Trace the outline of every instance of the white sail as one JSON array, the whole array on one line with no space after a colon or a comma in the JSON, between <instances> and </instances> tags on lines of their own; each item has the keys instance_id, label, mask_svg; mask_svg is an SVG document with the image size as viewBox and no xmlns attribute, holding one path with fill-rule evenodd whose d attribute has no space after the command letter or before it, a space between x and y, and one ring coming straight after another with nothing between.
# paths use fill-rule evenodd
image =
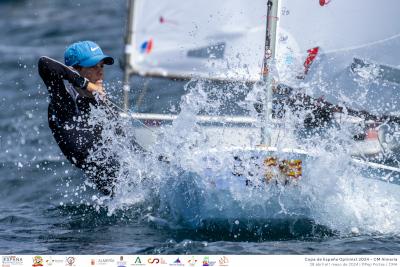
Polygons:
<instances>
[{"instance_id":1,"label":"white sail","mask_svg":"<svg viewBox=\"0 0 400 267\"><path fill-rule=\"evenodd\" d=\"M375 92L393 93L393 83L399 83L400 77L400 25L398 18L398 10L400 10L400 1L396 0L375 1L371 0L281 0L279 9L277 55L280 81L293 86L299 85L303 80L297 78L301 77L318 87L325 85L331 92L348 92L347 96L350 100L356 100L361 92L369 93L372 100ZM369 76L370 80L364 78Z\"/></svg>"},{"instance_id":2,"label":"white sail","mask_svg":"<svg viewBox=\"0 0 400 267\"><path fill-rule=\"evenodd\" d=\"M249 2L238 0L204 0L200 1L192 0L181 1L177 0L135 0L134 13L132 24L134 35L133 41L128 47L131 54L130 66L134 72L144 75L152 75L174 77L201 77L211 79L256 80L260 79L264 49L267 1L263 0L253 0Z\"/></svg>"},{"instance_id":3,"label":"white sail","mask_svg":"<svg viewBox=\"0 0 400 267\"><path fill-rule=\"evenodd\" d=\"M172 77L200 77L210 79L260 81L264 55L267 14L267 0L219 0L187 1L169 0L135 0L134 13L131 23L133 41L127 45L128 62L133 72L142 75L150 75ZM400 25L397 21L397 15L400 5L400 0L385 0L381 2L370 0L273 0L275 7L278 2L278 13L268 19L277 21L276 41L271 47L277 63L279 82L297 87L306 82L312 85L328 84L332 92L339 92L344 87L351 91L363 86L354 81L359 71L370 66L378 66L377 77L372 84L381 88L384 84L375 85L380 78L384 83L400 83L400 77L397 72L400 60ZM227 148L252 149L252 145L259 134L259 129L245 125L255 122L251 118L198 116L199 123L206 122L202 129L210 142L210 147L218 146ZM143 127L143 123L136 123L135 135L140 144L147 148L156 143L157 134L152 131L158 126ZM148 114L134 113L131 117L138 120L149 120L158 121L175 120L175 116L160 114ZM368 152L368 144L354 146L354 154L374 154L381 151L381 144L376 142ZM226 121L232 123L231 127L222 128L212 123ZM274 140L279 140L279 132L272 134Z\"/></svg>"}]
</instances>

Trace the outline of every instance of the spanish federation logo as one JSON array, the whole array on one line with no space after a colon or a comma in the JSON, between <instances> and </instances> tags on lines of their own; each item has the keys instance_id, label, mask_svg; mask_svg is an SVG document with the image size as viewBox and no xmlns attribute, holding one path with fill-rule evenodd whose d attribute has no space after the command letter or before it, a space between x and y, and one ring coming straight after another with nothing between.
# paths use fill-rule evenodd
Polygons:
<instances>
[{"instance_id":1,"label":"spanish federation logo","mask_svg":"<svg viewBox=\"0 0 400 267\"><path fill-rule=\"evenodd\" d=\"M23 265L23 259L22 257L14 256L2 256L2 267L8 267L18 265Z\"/></svg>"}]
</instances>

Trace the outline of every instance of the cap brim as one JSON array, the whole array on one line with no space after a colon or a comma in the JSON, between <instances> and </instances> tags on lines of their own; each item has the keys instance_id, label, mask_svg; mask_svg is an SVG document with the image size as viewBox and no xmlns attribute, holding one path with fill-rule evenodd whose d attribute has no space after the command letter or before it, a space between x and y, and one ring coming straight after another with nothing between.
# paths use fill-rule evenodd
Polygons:
<instances>
[{"instance_id":1,"label":"cap brim","mask_svg":"<svg viewBox=\"0 0 400 267\"><path fill-rule=\"evenodd\" d=\"M104 64L111 65L114 63L114 59L112 57L105 55L96 55L98 56L94 56L78 64L82 67L92 67L99 63L101 61L105 62L104 63Z\"/></svg>"}]
</instances>

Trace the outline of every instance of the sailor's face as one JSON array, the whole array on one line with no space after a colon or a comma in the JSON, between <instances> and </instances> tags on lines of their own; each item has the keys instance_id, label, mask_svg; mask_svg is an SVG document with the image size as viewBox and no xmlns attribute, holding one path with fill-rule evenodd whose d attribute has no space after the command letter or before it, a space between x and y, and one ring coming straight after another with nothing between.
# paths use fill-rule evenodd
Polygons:
<instances>
[{"instance_id":1,"label":"sailor's face","mask_svg":"<svg viewBox=\"0 0 400 267\"><path fill-rule=\"evenodd\" d=\"M79 69L78 70L81 75L89 80L90 82L95 83L99 81L102 81L104 76L104 62L102 61L96 65L92 67L82 67Z\"/></svg>"}]
</instances>

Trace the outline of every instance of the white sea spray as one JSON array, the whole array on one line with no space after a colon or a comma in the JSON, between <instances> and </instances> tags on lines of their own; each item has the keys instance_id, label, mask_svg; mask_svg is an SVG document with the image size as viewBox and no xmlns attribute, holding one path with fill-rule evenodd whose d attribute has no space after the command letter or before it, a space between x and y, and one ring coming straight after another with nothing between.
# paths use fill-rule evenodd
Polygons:
<instances>
[{"instance_id":1,"label":"white sea spray","mask_svg":"<svg viewBox=\"0 0 400 267\"><path fill-rule=\"evenodd\" d=\"M263 125L255 106L265 90L258 84L251 86L241 84L232 86L229 94L207 82L191 81L186 86L187 93L181 99L180 112L172 124L154 128L155 142L149 149L149 153L139 153L132 144L136 130L131 121L120 118L104 121L106 126L103 131L104 144L121 164L117 177L114 198L108 199L93 198L97 204L106 205L110 214L122 209L140 208L143 212L143 216L169 222L170 226L178 224L194 227L201 227L203 219L218 218L231 218L233 222L247 220L294 218L307 218L345 235L351 234L355 228L361 233L397 233L400 223L398 214L399 202L396 197L396 185L386 184L376 180L366 178L362 168L353 165L352 156L356 143L353 139L354 132L362 131L362 125L347 124L340 121L310 132L303 125L304 120L315 115L309 110L293 110L284 106L285 115L282 119L283 123L274 126L277 132L272 140L281 156L285 158L284 148L293 147L313 152L312 160L304 161L303 174L296 186L286 186L263 183L258 176L263 176L262 159L257 162L243 160L240 167L241 175L235 175L235 157L242 159L252 159L244 147L233 150L227 147L227 136L236 137L231 125L220 123L218 130L212 131L201 123L198 115L220 116L225 103L234 100L239 93L242 97L238 104L254 122L249 125L256 134ZM107 111L103 109L95 109L91 117L94 122L105 120ZM258 137L253 136L247 140L251 146L256 146L259 141ZM116 124L123 128L125 135L115 135ZM236 129L239 136L242 129ZM165 160L159 160L160 154Z\"/></svg>"}]
</instances>

